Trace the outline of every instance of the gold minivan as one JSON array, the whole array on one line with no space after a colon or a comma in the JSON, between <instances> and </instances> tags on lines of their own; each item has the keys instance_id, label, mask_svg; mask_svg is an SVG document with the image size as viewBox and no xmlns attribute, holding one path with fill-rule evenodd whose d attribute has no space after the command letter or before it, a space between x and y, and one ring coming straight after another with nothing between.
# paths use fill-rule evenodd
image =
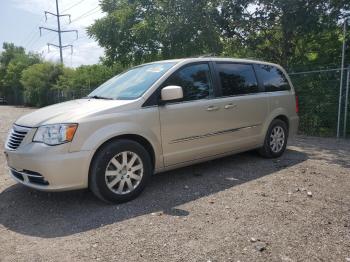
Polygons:
<instances>
[{"instance_id":1,"label":"gold minivan","mask_svg":"<svg viewBox=\"0 0 350 262\"><path fill-rule=\"evenodd\" d=\"M5 147L5 151L11 176L17 181L32 188L48 191L58 191L88 188L100 199L110 202L124 202L134 198L140 194L152 174L248 150L257 149L265 157L273 158L281 156L286 148L288 137L296 133L298 126L298 106L293 86L284 69L277 65L258 61L212 57L210 58L192 58L154 62L138 66L116 76L100 86L87 97L46 107L19 118L14 124L9 134Z\"/></svg>"}]
</instances>

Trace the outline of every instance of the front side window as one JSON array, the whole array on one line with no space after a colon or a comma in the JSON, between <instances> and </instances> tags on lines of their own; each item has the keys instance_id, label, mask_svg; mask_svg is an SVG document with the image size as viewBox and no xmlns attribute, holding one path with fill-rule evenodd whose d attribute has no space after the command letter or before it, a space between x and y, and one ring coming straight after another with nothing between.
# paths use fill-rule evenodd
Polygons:
<instances>
[{"instance_id":1,"label":"front side window","mask_svg":"<svg viewBox=\"0 0 350 262\"><path fill-rule=\"evenodd\" d=\"M274 66L268 65L256 65L255 67L257 74L259 78L262 82L266 92L268 92L290 90L290 86L286 77L283 72Z\"/></svg>"},{"instance_id":2,"label":"front side window","mask_svg":"<svg viewBox=\"0 0 350 262\"><path fill-rule=\"evenodd\" d=\"M217 69L219 73L221 83L222 91L222 96L226 96L241 95L255 93L259 92L258 84L255 75L252 65L247 64L225 63L217 63Z\"/></svg>"},{"instance_id":3,"label":"front side window","mask_svg":"<svg viewBox=\"0 0 350 262\"><path fill-rule=\"evenodd\" d=\"M89 97L112 99L125 100L131 100L136 99L143 95L151 86L173 66L176 64L168 61L163 63L157 63L142 65L131 69L121 74L114 77L106 82L89 94L88 98Z\"/></svg>"},{"instance_id":4,"label":"front side window","mask_svg":"<svg viewBox=\"0 0 350 262\"><path fill-rule=\"evenodd\" d=\"M181 86L183 89L184 97L183 101L190 101L194 100L205 99L211 97L213 93L213 88L211 82L209 65L205 63L206 64L196 64L187 66L174 73L164 84L163 87L171 85Z\"/></svg>"}]
</instances>

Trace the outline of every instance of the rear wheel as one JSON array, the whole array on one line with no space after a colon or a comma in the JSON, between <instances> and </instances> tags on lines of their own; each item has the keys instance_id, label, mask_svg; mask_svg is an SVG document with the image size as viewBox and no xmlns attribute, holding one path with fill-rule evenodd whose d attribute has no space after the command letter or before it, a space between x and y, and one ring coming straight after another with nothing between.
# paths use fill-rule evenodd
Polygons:
<instances>
[{"instance_id":1,"label":"rear wheel","mask_svg":"<svg viewBox=\"0 0 350 262\"><path fill-rule=\"evenodd\" d=\"M115 140L108 144L98 151L91 166L89 180L89 186L92 192L99 198L108 202L119 203L129 201L137 197L141 193L145 186L148 179L152 172L152 166L150 157L148 153L139 143L129 140Z\"/></svg>"},{"instance_id":2,"label":"rear wheel","mask_svg":"<svg viewBox=\"0 0 350 262\"><path fill-rule=\"evenodd\" d=\"M259 153L264 157L271 158L275 158L279 157L283 154L285 150L287 145L288 135L288 129L287 124L283 121L279 119L274 119L276 120L273 120L269 127L268 131L266 135L263 147L258 150Z\"/></svg>"}]
</instances>

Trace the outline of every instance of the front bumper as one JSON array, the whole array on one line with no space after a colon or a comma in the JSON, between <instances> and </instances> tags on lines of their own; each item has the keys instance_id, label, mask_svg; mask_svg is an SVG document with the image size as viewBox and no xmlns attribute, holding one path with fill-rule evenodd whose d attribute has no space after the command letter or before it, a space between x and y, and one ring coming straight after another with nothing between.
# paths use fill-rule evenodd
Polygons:
<instances>
[{"instance_id":1,"label":"front bumper","mask_svg":"<svg viewBox=\"0 0 350 262\"><path fill-rule=\"evenodd\" d=\"M20 183L32 188L45 191L62 191L86 188L88 187L88 177L89 167L93 152L89 151L69 152L69 144L65 144L56 146L49 146L39 143L29 143L22 146L22 145L16 150L5 150L8 165L10 169L10 174L13 179Z\"/></svg>"}]
</instances>

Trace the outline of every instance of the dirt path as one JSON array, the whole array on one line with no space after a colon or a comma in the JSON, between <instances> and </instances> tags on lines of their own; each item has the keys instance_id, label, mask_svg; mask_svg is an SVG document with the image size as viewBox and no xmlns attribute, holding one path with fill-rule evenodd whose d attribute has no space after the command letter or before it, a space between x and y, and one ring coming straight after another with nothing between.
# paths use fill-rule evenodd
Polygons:
<instances>
[{"instance_id":1,"label":"dirt path","mask_svg":"<svg viewBox=\"0 0 350 262\"><path fill-rule=\"evenodd\" d=\"M0 154L0 261L108 261L304 261L350 261L350 141L304 137L298 137L290 145L284 156L277 160L262 159L252 152L241 154L154 176L146 191L137 199L126 204L113 206L98 201L87 191L69 192L52 194L34 191L14 183L7 173L4 156ZM0 144L2 148L6 133L15 119L31 109L0 106Z\"/></svg>"}]
</instances>

